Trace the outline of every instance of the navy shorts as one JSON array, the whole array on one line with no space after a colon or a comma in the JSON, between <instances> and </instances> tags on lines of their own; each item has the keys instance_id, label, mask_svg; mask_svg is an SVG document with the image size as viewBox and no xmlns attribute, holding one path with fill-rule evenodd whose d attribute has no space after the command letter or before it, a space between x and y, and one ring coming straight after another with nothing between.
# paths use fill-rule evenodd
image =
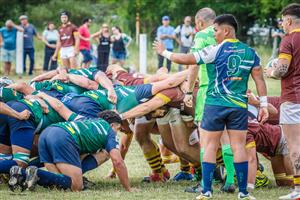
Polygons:
<instances>
[{"instance_id":1,"label":"navy shorts","mask_svg":"<svg viewBox=\"0 0 300 200\"><path fill-rule=\"evenodd\" d=\"M53 89L49 90L42 89L41 91L52 97L57 98L59 100L61 100L64 96L64 94L60 92L58 92L58 91Z\"/></svg>"},{"instance_id":2,"label":"navy shorts","mask_svg":"<svg viewBox=\"0 0 300 200\"><path fill-rule=\"evenodd\" d=\"M7 122L9 127L10 133L10 141L11 145L15 145L26 149L31 150L32 148L36 126L35 121L33 115L32 117L32 114L28 120L19 120L12 117L7 117ZM25 110L26 109L30 111L31 111L28 106L23 103L15 101L16 102L9 103L8 105L13 109L19 112L21 112Z\"/></svg>"},{"instance_id":3,"label":"navy shorts","mask_svg":"<svg viewBox=\"0 0 300 200\"><path fill-rule=\"evenodd\" d=\"M135 88L135 92L136 98L139 103L143 103L147 101L151 98L152 98L153 94L152 93L152 84L143 84L141 85L137 85Z\"/></svg>"},{"instance_id":4,"label":"navy shorts","mask_svg":"<svg viewBox=\"0 0 300 200\"><path fill-rule=\"evenodd\" d=\"M209 105L205 105L204 110L204 112L201 124L201 128L208 131L223 131L226 126L227 131L228 130L247 130L248 126L248 113L247 109L243 108L226 107L222 106Z\"/></svg>"},{"instance_id":5,"label":"navy shorts","mask_svg":"<svg viewBox=\"0 0 300 200\"><path fill-rule=\"evenodd\" d=\"M60 127L54 126L50 126L44 130L40 136L39 139L38 145L40 161L43 163L50 163L54 164L59 163L65 163L81 168L81 164L79 148L78 144L77 144L73 138L67 131Z\"/></svg>"},{"instance_id":6,"label":"navy shorts","mask_svg":"<svg viewBox=\"0 0 300 200\"><path fill-rule=\"evenodd\" d=\"M126 52L120 51L122 52L118 51L112 51L112 58L116 60L121 60L121 61L126 59Z\"/></svg>"},{"instance_id":7,"label":"navy shorts","mask_svg":"<svg viewBox=\"0 0 300 200\"><path fill-rule=\"evenodd\" d=\"M78 114L89 118L97 118L99 112L103 111L102 107L96 102L90 98L89 97L81 96L71 93L66 95L65 96L62 100L62 101L69 109Z\"/></svg>"},{"instance_id":8,"label":"navy shorts","mask_svg":"<svg viewBox=\"0 0 300 200\"><path fill-rule=\"evenodd\" d=\"M0 144L7 145L7 146L11 146L9 130L8 121L8 116L6 115L0 114Z\"/></svg>"},{"instance_id":9,"label":"navy shorts","mask_svg":"<svg viewBox=\"0 0 300 200\"><path fill-rule=\"evenodd\" d=\"M83 61L81 62L86 63L87 63L91 61L92 61L92 57L90 51L91 50L84 49L80 50L80 51L83 57Z\"/></svg>"}]
</instances>

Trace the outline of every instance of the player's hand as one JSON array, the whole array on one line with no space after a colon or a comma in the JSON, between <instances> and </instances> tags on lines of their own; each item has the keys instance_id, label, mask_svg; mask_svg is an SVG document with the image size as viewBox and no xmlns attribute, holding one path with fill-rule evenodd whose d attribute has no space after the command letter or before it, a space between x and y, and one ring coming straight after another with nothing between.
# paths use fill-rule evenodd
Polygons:
<instances>
[{"instance_id":1,"label":"player's hand","mask_svg":"<svg viewBox=\"0 0 300 200\"><path fill-rule=\"evenodd\" d=\"M183 101L184 101L185 105L188 107L192 107L193 105L193 95L191 94L186 94Z\"/></svg>"},{"instance_id":2,"label":"player's hand","mask_svg":"<svg viewBox=\"0 0 300 200\"><path fill-rule=\"evenodd\" d=\"M23 110L25 111L19 112L18 117L19 120L25 120L29 119L29 118L31 114L31 112L27 110Z\"/></svg>"},{"instance_id":3,"label":"player's hand","mask_svg":"<svg viewBox=\"0 0 300 200\"><path fill-rule=\"evenodd\" d=\"M247 90L247 94L246 94L248 98L248 104L258 107L256 106L259 106L260 103L258 98L253 94L255 93L249 92Z\"/></svg>"},{"instance_id":4,"label":"player's hand","mask_svg":"<svg viewBox=\"0 0 300 200\"><path fill-rule=\"evenodd\" d=\"M57 59L57 55L55 54L51 57L52 61L56 61Z\"/></svg>"},{"instance_id":5,"label":"player's hand","mask_svg":"<svg viewBox=\"0 0 300 200\"><path fill-rule=\"evenodd\" d=\"M110 89L109 91L108 89L108 100L114 104L118 103L117 102L117 96L114 89Z\"/></svg>"},{"instance_id":6,"label":"player's hand","mask_svg":"<svg viewBox=\"0 0 300 200\"><path fill-rule=\"evenodd\" d=\"M267 68L264 69L264 73L268 78L272 78L272 73L274 69L273 67L269 68L271 67Z\"/></svg>"},{"instance_id":7,"label":"player's hand","mask_svg":"<svg viewBox=\"0 0 300 200\"><path fill-rule=\"evenodd\" d=\"M56 75L51 79L49 80L53 82L53 81L58 80L64 82L69 82L69 79L68 74L64 73L60 73Z\"/></svg>"},{"instance_id":8,"label":"player's hand","mask_svg":"<svg viewBox=\"0 0 300 200\"><path fill-rule=\"evenodd\" d=\"M154 41L153 44L153 48L157 53L161 55L162 53L165 49L165 48L162 42L158 41Z\"/></svg>"},{"instance_id":9,"label":"player's hand","mask_svg":"<svg viewBox=\"0 0 300 200\"><path fill-rule=\"evenodd\" d=\"M269 116L268 108L266 107L260 107L258 117L258 121L262 124L266 122L268 120Z\"/></svg>"}]
</instances>

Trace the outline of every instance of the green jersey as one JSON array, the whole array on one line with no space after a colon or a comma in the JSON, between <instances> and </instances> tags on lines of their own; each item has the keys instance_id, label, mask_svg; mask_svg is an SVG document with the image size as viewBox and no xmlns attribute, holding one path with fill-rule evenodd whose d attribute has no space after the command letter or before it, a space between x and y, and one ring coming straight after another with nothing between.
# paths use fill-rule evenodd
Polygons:
<instances>
[{"instance_id":1,"label":"green jersey","mask_svg":"<svg viewBox=\"0 0 300 200\"><path fill-rule=\"evenodd\" d=\"M83 95L88 97L92 99L96 102L98 103L102 110L110 110L114 108L115 107L118 112L121 113L125 112L139 105L139 103L136 97L135 90L135 86L125 86L117 85L116 87L115 85L115 90L117 97L117 103L115 106L108 100L107 95L107 90L94 90L88 91L82 94Z\"/></svg>"},{"instance_id":2,"label":"green jersey","mask_svg":"<svg viewBox=\"0 0 300 200\"><path fill-rule=\"evenodd\" d=\"M83 120L79 120L68 122L63 122L52 125L55 126L60 127L62 128L70 134L79 146L79 149L81 154L86 153L94 153L101 149L107 148L106 147L109 134L112 130L110 126L105 120L99 119L85 119L87 120L81 119Z\"/></svg>"},{"instance_id":3,"label":"green jersey","mask_svg":"<svg viewBox=\"0 0 300 200\"><path fill-rule=\"evenodd\" d=\"M52 89L57 91L63 94L71 93L80 94L88 90L84 88L83 88L72 83L64 83L60 81L57 80L53 82L47 81L39 82L35 82L31 83L31 86L36 90L52 90Z\"/></svg>"},{"instance_id":4,"label":"green jersey","mask_svg":"<svg viewBox=\"0 0 300 200\"><path fill-rule=\"evenodd\" d=\"M35 125L38 127L39 132L47 127L52 124L55 123L64 121L62 117L46 102L48 104L48 108L49 112L47 113L43 113L43 110L41 106L37 100L33 99L28 100L26 99L21 99L23 100L19 100L19 102L23 103L28 106L34 118Z\"/></svg>"},{"instance_id":5,"label":"green jersey","mask_svg":"<svg viewBox=\"0 0 300 200\"><path fill-rule=\"evenodd\" d=\"M201 121L203 115L204 107L208 85L208 80L207 69L206 65L213 65L211 64L201 64L199 69L198 76L200 82L199 85L199 89L197 94L195 110L195 121ZM193 53L211 45L215 45L216 43L214 36L214 31L213 26L210 26L205 29L196 33L194 40L194 44L191 49L191 53L192 51ZM210 67L212 66L207 66Z\"/></svg>"},{"instance_id":6,"label":"green jersey","mask_svg":"<svg viewBox=\"0 0 300 200\"><path fill-rule=\"evenodd\" d=\"M94 72L98 71L99 70L95 67L88 67L90 68L82 69L77 69L79 70L74 69L70 69L68 72L68 73L77 75L81 75L91 80L94 80L94 76L93 78Z\"/></svg>"},{"instance_id":7,"label":"green jersey","mask_svg":"<svg viewBox=\"0 0 300 200\"><path fill-rule=\"evenodd\" d=\"M200 51L195 52L194 54L197 64L211 63L215 65L210 66L212 67L207 66L207 70L209 79L209 84L207 92L206 104L211 105L215 105L227 107L236 107L247 108L247 98L246 93L248 86L248 81L251 71L253 67L260 67L260 59L257 55L255 51L247 45L235 39L226 39L221 44L207 47Z\"/></svg>"},{"instance_id":8,"label":"green jersey","mask_svg":"<svg viewBox=\"0 0 300 200\"><path fill-rule=\"evenodd\" d=\"M13 89L9 88L1 87L0 90L0 101L5 102L6 102L14 100L19 100L23 98L23 95L22 94L18 92Z\"/></svg>"}]
</instances>

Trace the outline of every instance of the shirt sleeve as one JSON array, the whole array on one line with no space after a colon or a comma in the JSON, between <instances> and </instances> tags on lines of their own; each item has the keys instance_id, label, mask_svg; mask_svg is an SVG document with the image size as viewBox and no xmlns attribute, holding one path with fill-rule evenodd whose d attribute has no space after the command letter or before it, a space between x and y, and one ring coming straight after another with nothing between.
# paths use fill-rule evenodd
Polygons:
<instances>
[{"instance_id":1,"label":"shirt sleeve","mask_svg":"<svg viewBox=\"0 0 300 200\"><path fill-rule=\"evenodd\" d=\"M261 66L261 62L260 58L257 54L256 51L254 57L254 62L253 67L260 67Z\"/></svg>"},{"instance_id":2,"label":"shirt sleeve","mask_svg":"<svg viewBox=\"0 0 300 200\"><path fill-rule=\"evenodd\" d=\"M76 34L78 34L78 30L77 26L73 25L73 29L72 27L73 31L74 36Z\"/></svg>"},{"instance_id":3,"label":"shirt sleeve","mask_svg":"<svg viewBox=\"0 0 300 200\"><path fill-rule=\"evenodd\" d=\"M172 26L171 28L171 32L170 30L171 34L171 35L175 36L176 35L175 30Z\"/></svg>"},{"instance_id":4,"label":"shirt sleeve","mask_svg":"<svg viewBox=\"0 0 300 200\"><path fill-rule=\"evenodd\" d=\"M181 95L177 93L179 92L178 91L177 88L168 88L170 89L166 89L161 91L157 94L154 96L157 97L163 100L165 104L167 104L173 100L175 100Z\"/></svg>"},{"instance_id":5,"label":"shirt sleeve","mask_svg":"<svg viewBox=\"0 0 300 200\"><path fill-rule=\"evenodd\" d=\"M119 149L119 144L118 140L116 136L116 133L111 129L109 134L108 135L107 141L105 145L105 149L108 153L112 150L115 149Z\"/></svg>"},{"instance_id":6,"label":"shirt sleeve","mask_svg":"<svg viewBox=\"0 0 300 200\"><path fill-rule=\"evenodd\" d=\"M282 40L280 44L279 50L279 54L278 58L281 58L286 59L290 61L292 60L292 45L290 40L290 36L285 36Z\"/></svg>"},{"instance_id":7,"label":"shirt sleeve","mask_svg":"<svg viewBox=\"0 0 300 200\"><path fill-rule=\"evenodd\" d=\"M194 56L198 65L203 64L213 63L215 59L220 46L218 45L211 45L207 47L206 47L201 50L199 50L193 53Z\"/></svg>"},{"instance_id":8,"label":"shirt sleeve","mask_svg":"<svg viewBox=\"0 0 300 200\"><path fill-rule=\"evenodd\" d=\"M34 35L35 35L36 37L37 33L36 29L32 24L33 34Z\"/></svg>"}]
</instances>

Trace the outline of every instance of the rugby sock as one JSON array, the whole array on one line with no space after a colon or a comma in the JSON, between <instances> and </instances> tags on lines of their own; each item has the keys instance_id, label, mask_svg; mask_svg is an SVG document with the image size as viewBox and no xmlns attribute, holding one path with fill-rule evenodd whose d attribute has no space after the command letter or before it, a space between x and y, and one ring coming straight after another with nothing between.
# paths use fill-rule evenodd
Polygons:
<instances>
[{"instance_id":1,"label":"rugby sock","mask_svg":"<svg viewBox=\"0 0 300 200\"><path fill-rule=\"evenodd\" d=\"M228 145L222 145L222 154L226 170L227 174L226 180L225 184L228 185L234 184L234 159L232 150L230 144L226 144Z\"/></svg>"},{"instance_id":2,"label":"rugby sock","mask_svg":"<svg viewBox=\"0 0 300 200\"><path fill-rule=\"evenodd\" d=\"M98 167L98 165L97 161L93 155L89 155L87 156L82 160L81 164L82 168L82 172L83 174L87 172L88 171L92 170Z\"/></svg>"},{"instance_id":3,"label":"rugby sock","mask_svg":"<svg viewBox=\"0 0 300 200\"><path fill-rule=\"evenodd\" d=\"M236 172L237 179L239 190L239 192L242 192L244 194L248 194L247 190L247 186L248 170L248 161L244 161L246 162L234 163L234 165Z\"/></svg>"},{"instance_id":4,"label":"rugby sock","mask_svg":"<svg viewBox=\"0 0 300 200\"><path fill-rule=\"evenodd\" d=\"M191 168L189 164L186 160L182 160L180 157L180 170L183 172L190 173L190 168Z\"/></svg>"},{"instance_id":5,"label":"rugby sock","mask_svg":"<svg viewBox=\"0 0 300 200\"><path fill-rule=\"evenodd\" d=\"M72 184L72 181L70 177L62 174L57 174L49 172L44 170L38 169L37 171L37 175L39 178L38 182L37 183L42 186L46 186L46 187L55 185L56 186L63 189L70 189Z\"/></svg>"},{"instance_id":6,"label":"rugby sock","mask_svg":"<svg viewBox=\"0 0 300 200\"><path fill-rule=\"evenodd\" d=\"M16 161L14 160L4 160L0 161L0 173L2 173L9 174L11 166L12 167L18 165Z\"/></svg>"},{"instance_id":7,"label":"rugby sock","mask_svg":"<svg viewBox=\"0 0 300 200\"><path fill-rule=\"evenodd\" d=\"M202 179L203 188L202 192L205 193L209 191L212 192L212 184L214 171L216 167L216 164L214 163L202 162Z\"/></svg>"},{"instance_id":8,"label":"rugby sock","mask_svg":"<svg viewBox=\"0 0 300 200\"><path fill-rule=\"evenodd\" d=\"M300 175L294 175L293 179L295 191L300 192Z\"/></svg>"},{"instance_id":9,"label":"rugby sock","mask_svg":"<svg viewBox=\"0 0 300 200\"><path fill-rule=\"evenodd\" d=\"M153 140L152 142L155 147L148 152L144 154L144 156L146 159L153 172L157 173L161 173L162 172L162 168L166 168L165 167L162 163L162 160L161 155L159 149L159 148L155 142Z\"/></svg>"},{"instance_id":10,"label":"rugby sock","mask_svg":"<svg viewBox=\"0 0 300 200\"><path fill-rule=\"evenodd\" d=\"M0 161L3 160L11 160L12 159L12 155L10 154L4 154L0 153Z\"/></svg>"}]
</instances>

